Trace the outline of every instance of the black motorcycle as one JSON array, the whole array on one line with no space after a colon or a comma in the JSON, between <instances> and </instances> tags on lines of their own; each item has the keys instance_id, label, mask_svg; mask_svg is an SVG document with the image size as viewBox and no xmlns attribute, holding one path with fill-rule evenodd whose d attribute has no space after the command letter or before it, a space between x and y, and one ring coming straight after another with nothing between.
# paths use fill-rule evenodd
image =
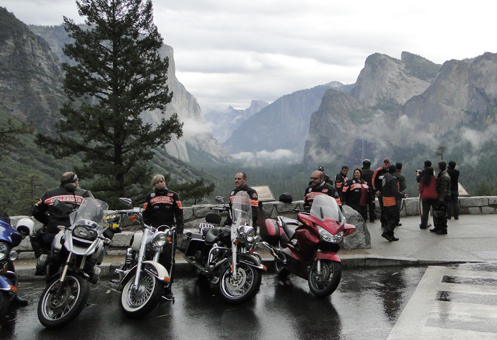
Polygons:
<instances>
[{"instance_id":1,"label":"black motorcycle","mask_svg":"<svg viewBox=\"0 0 497 340\"><path fill-rule=\"evenodd\" d=\"M211 284L215 285L222 297L227 303L240 304L250 300L258 292L261 282L261 273L267 269L262 263L261 257L253 250L258 241L255 230L252 225L252 213L249 195L245 192L239 192L233 199L231 211L226 205L214 209L221 211L229 211L232 221L232 225L221 228L215 228L211 223L218 224L222 221L220 214L210 213L206 215L206 222L199 225L199 233L185 232L181 248L187 261L195 267L198 276L208 279ZM224 204L224 198L217 196L217 200Z\"/></svg>"}]
</instances>

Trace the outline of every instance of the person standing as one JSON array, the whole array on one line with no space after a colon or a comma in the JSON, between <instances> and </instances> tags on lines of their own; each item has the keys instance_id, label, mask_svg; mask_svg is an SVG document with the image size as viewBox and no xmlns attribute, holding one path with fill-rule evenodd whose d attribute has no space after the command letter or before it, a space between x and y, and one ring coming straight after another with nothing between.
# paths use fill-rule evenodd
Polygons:
<instances>
[{"instance_id":1,"label":"person standing","mask_svg":"<svg viewBox=\"0 0 497 340\"><path fill-rule=\"evenodd\" d=\"M420 197L422 204L422 213L420 228L425 230L428 226L428 223L430 207L436 210L438 196L436 192L436 179L433 168L429 167L424 170L423 178L421 177L418 189L420 193Z\"/></svg>"},{"instance_id":2,"label":"person standing","mask_svg":"<svg viewBox=\"0 0 497 340\"><path fill-rule=\"evenodd\" d=\"M322 172L323 173L325 182L331 185L333 185L333 182L329 176L325 174L325 171L323 166L319 166L318 170Z\"/></svg>"},{"instance_id":3,"label":"person standing","mask_svg":"<svg viewBox=\"0 0 497 340\"><path fill-rule=\"evenodd\" d=\"M355 168L353 172L353 178L347 181L344 186L342 192L342 198L345 200L341 203L348 205L355 210L361 214L365 221L367 220L367 212L368 194L369 188L366 182L362 178L362 172L359 168Z\"/></svg>"},{"instance_id":4,"label":"person standing","mask_svg":"<svg viewBox=\"0 0 497 340\"><path fill-rule=\"evenodd\" d=\"M372 180L373 188L375 193L378 197L380 206L380 217L381 227L385 229L386 223L386 215L383 209L382 184L384 176L387 173L391 163L390 159L385 158L382 166L375 170L373 174Z\"/></svg>"},{"instance_id":5,"label":"person standing","mask_svg":"<svg viewBox=\"0 0 497 340\"><path fill-rule=\"evenodd\" d=\"M171 288L173 281L174 269L175 261L174 256L177 243L177 237L181 237L184 229L183 216L183 209L179 195L175 192L169 191L166 185L165 179L163 175L157 174L152 177L151 183L154 187L154 192L147 195L143 208L143 215L144 223L157 228L162 225L166 225L171 227L176 226L176 234L171 243L165 244L160 255L159 262L167 269L171 276L171 282L165 288L163 295L167 300L173 300L173 294Z\"/></svg>"},{"instance_id":6,"label":"person standing","mask_svg":"<svg viewBox=\"0 0 497 340\"><path fill-rule=\"evenodd\" d=\"M399 190L403 193L406 189L407 188L406 183L406 179L403 173L401 172L402 168L402 163L398 162L395 164L397 169L395 175L397 177L399 185ZM402 198L397 198L396 203L397 201L397 206L399 210L399 215L402 207ZM400 219L399 222L397 226L401 226Z\"/></svg>"},{"instance_id":7,"label":"person standing","mask_svg":"<svg viewBox=\"0 0 497 340\"><path fill-rule=\"evenodd\" d=\"M347 181L348 180L347 176L349 169L349 167L345 165L343 166L342 166L341 170L335 177L335 187L337 191L339 196L341 197L342 193L343 186Z\"/></svg>"},{"instance_id":8,"label":"person standing","mask_svg":"<svg viewBox=\"0 0 497 340\"><path fill-rule=\"evenodd\" d=\"M394 236L394 229L398 224L400 216L396 201L397 198L404 198L408 196L399 191L399 186L397 178L395 177L396 167L395 165L390 165L382 180L382 194L383 204L382 219L385 213L385 221L386 221L384 230L381 236L390 241L398 241L399 239Z\"/></svg>"},{"instance_id":9,"label":"person standing","mask_svg":"<svg viewBox=\"0 0 497 340\"><path fill-rule=\"evenodd\" d=\"M42 253L46 253L49 249L52 242L55 236L59 231L58 225L66 227L70 226L69 212L62 212L53 206L54 201L57 199L69 206L74 210L80 206L85 197L94 197L90 191L79 188L79 180L77 175L73 172L65 172L61 177L59 187L46 191L38 202L34 206L32 214L34 218L43 224L43 227L33 232L30 237L30 241L36 258L39 258ZM45 275L44 268L37 267L34 275Z\"/></svg>"},{"instance_id":10,"label":"person standing","mask_svg":"<svg viewBox=\"0 0 497 340\"><path fill-rule=\"evenodd\" d=\"M456 165L456 161L450 161L449 166L447 172L449 174L451 181L451 187L450 192L451 196L447 206L447 219L451 219L452 213L453 208L453 215L455 220L459 220L459 211L460 209L458 200L459 196L458 183L459 174L459 170L455 169Z\"/></svg>"},{"instance_id":11,"label":"person standing","mask_svg":"<svg viewBox=\"0 0 497 340\"><path fill-rule=\"evenodd\" d=\"M243 191L247 192L247 193L250 198L250 202L252 210L252 214L253 228L257 231L258 206L258 193L252 188L247 185L247 176L245 172L236 173L234 183L235 181L235 189L232 190L230 194L230 200L229 202L230 210L233 203L234 198L238 192ZM228 216L224 224L227 225L233 224L231 218L228 213Z\"/></svg>"},{"instance_id":12,"label":"person standing","mask_svg":"<svg viewBox=\"0 0 497 340\"><path fill-rule=\"evenodd\" d=\"M447 172L446 168L447 166L445 161L440 161L438 164L439 173L437 177L436 187L437 197L437 207L434 211L434 223L435 227L429 231L434 232L439 235L447 235L447 204L450 199L450 193L451 181L450 177Z\"/></svg>"},{"instance_id":13,"label":"person standing","mask_svg":"<svg viewBox=\"0 0 497 340\"><path fill-rule=\"evenodd\" d=\"M334 198L337 202L341 208L341 201L337 191L333 186L325 182L324 175L321 171L317 170L312 173L310 179L312 184L305 190L304 199L304 206L305 210L310 209L314 199L317 195L325 194L330 196Z\"/></svg>"},{"instance_id":14,"label":"person standing","mask_svg":"<svg viewBox=\"0 0 497 340\"><path fill-rule=\"evenodd\" d=\"M364 159L363 162L362 172L362 176L363 180L367 182L368 188L368 202L369 218L371 223L375 222L376 216L376 210L375 212L376 207L375 200L376 196L373 188L372 179L374 172L370 167L372 162L368 159Z\"/></svg>"}]
</instances>

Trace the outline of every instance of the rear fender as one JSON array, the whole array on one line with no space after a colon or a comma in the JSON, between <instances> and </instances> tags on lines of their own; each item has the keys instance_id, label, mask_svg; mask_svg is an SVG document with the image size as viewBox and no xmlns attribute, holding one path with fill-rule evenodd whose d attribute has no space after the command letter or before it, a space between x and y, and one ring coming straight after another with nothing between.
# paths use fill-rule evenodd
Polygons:
<instances>
[{"instance_id":1,"label":"rear fender","mask_svg":"<svg viewBox=\"0 0 497 340\"><path fill-rule=\"evenodd\" d=\"M337 262L341 262L341 260L337 253L333 252L325 252L318 251L316 254L315 259L318 260L329 260Z\"/></svg>"}]
</instances>

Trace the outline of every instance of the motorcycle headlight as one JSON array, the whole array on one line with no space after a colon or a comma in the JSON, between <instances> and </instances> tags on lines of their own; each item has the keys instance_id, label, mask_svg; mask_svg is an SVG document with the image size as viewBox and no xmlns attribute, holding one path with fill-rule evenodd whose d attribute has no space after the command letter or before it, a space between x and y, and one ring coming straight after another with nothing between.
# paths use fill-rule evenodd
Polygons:
<instances>
[{"instance_id":1,"label":"motorcycle headlight","mask_svg":"<svg viewBox=\"0 0 497 340\"><path fill-rule=\"evenodd\" d=\"M343 237L343 233L341 232L340 232L336 235L334 235L329 232L323 228L319 226L318 225L318 229L320 234L321 240L326 241L324 242L338 243L342 241Z\"/></svg>"},{"instance_id":2,"label":"motorcycle headlight","mask_svg":"<svg viewBox=\"0 0 497 340\"><path fill-rule=\"evenodd\" d=\"M239 234L242 237L243 241L249 244L253 243L255 240L256 236L256 232L254 228L250 226L245 226L240 226L238 230Z\"/></svg>"},{"instance_id":3,"label":"motorcycle headlight","mask_svg":"<svg viewBox=\"0 0 497 340\"><path fill-rule=\"evenodd\" d=\"M78 226L73 229L73 236L84 239L92 241L96 239L98 235L96 230L92 229L82 226Z\"/></svg>"},{"instance_id":4,"label":"motorcycle headlight","mask_svg":"<svg viewBox=\"0 0 497 340\"><path fill-rule=\"evenodd\" d=\"M166 244L167 240L167 235L163 232L158 232L154 237L152 241L152 245L155 247L159 248L164 246Z\"/></svg>"},{"instance_id":5,"label":"motorcycle headlight","mask_svg":"<svg viewBox=\"0 0 497 340\"><path fill-rule=\"evenodd\" d=\"M9 246L4 242L0 242L0 261L6 259L9 253Z\"/></svg>"}]
</instances>

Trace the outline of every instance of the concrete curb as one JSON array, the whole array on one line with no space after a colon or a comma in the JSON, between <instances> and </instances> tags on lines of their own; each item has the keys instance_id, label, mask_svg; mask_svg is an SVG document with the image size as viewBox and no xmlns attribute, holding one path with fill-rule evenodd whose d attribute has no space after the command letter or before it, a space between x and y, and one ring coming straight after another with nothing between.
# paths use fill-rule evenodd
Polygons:
<instances>
[{"instance_id":1,"label":"concrete curb","mask_svg":"<svg viewBox=\"0 0 497 340\"><path fill-rule=\"evenodd\" d=\"M437 265L445 265L465 263L480 263L485 261L451 260L414 259L410 258L389 258L371 255L345 255L341 257L343 268L371 267L392 266L414 266ZM16 272L20 280L25 280L44 279L44 276L34 276L35 268L31 266L16 266ZM111 263L103 263L100 265L102 277L110 276L114 274L114 270L120 268L125 262L113 262ZM193 270L193 267L185 260L177 260L175 266L175 272L189 272ZM262 262L268 268L268 272L272 272L274 261L272 257L263 257Z\"/></svg>"}]
</instances>

